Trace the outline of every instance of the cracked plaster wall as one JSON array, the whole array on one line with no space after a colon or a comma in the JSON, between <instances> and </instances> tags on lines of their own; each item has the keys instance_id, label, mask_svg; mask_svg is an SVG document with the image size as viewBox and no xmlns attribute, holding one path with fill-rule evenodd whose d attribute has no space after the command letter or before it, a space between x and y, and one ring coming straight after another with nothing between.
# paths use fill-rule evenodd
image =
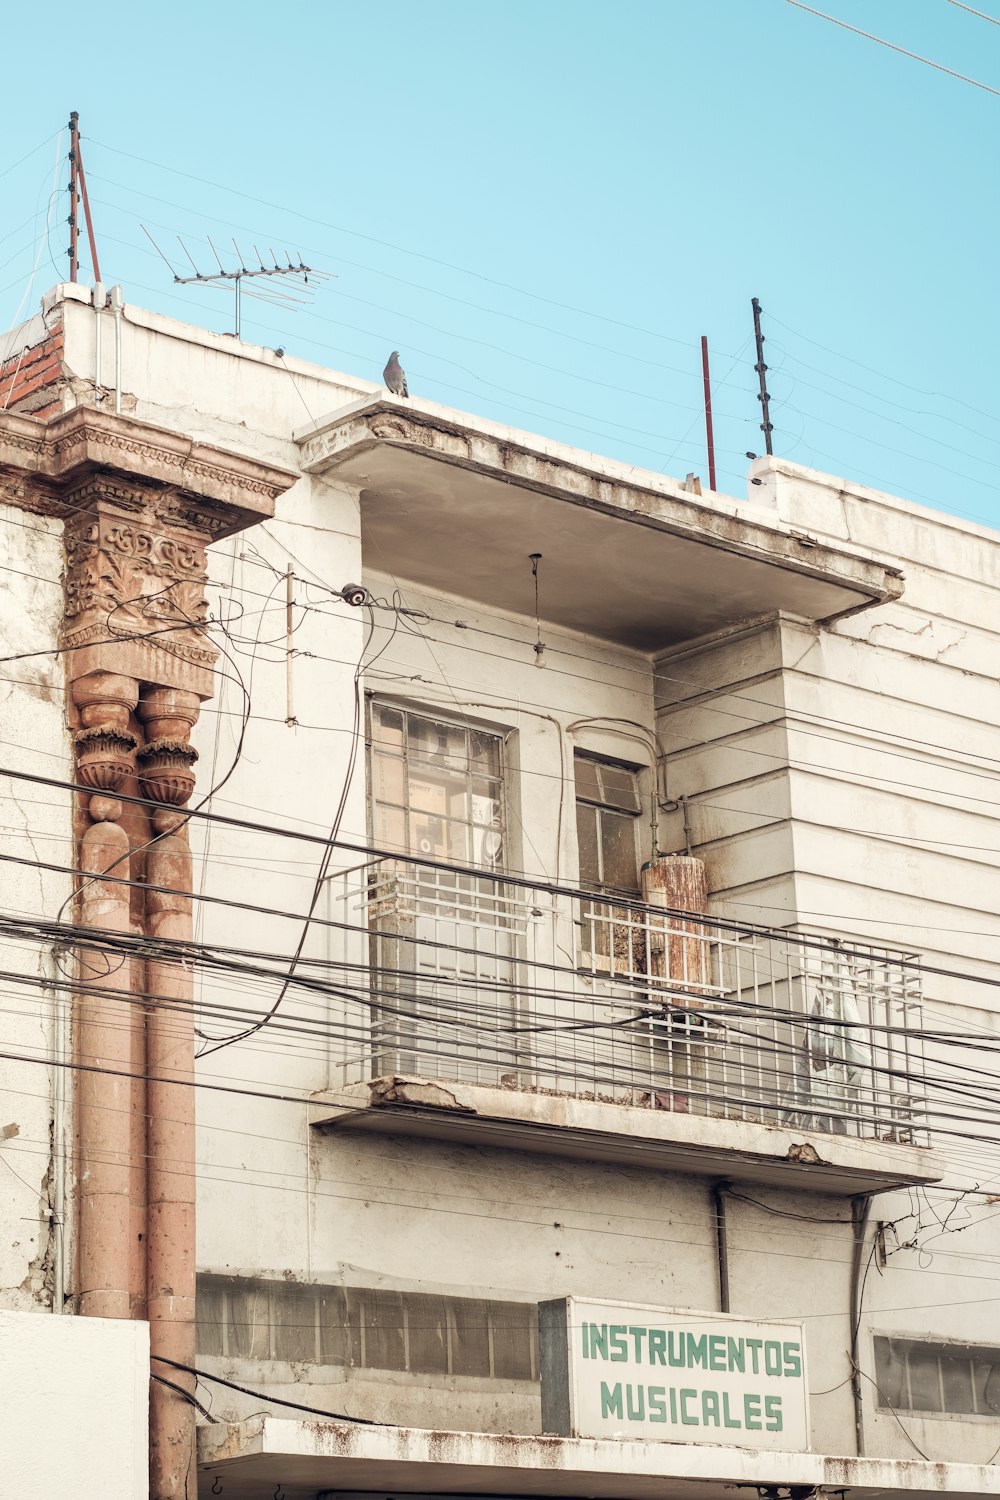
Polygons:
<instances>
[{"instance_id":1,"label":"cracked plaster wall","mask_svg":"<svg viewBox=\"0 0 1000 1500\"><path fill-rule=\"evenodd\" d=\"M70 779L72 767L65 721L62 658L30 654L54 648L61 616L62 523L0 505L0 555L4 560L3 588L0 592L0 642L4 656L28 653L27 659L6 664L0 679L1 764L7 768ZM49 1069L37 1064L0 1059L0 1308L25 1309L51 1306L54 1245L51 1228L53 1078ZM32 867L34 861L65 865L72 863L70 793L1 776L3 853L27 864L0 863L0 910L15 914L54 916L70 892L69 876ZM3 1051L45 1057L53 1049L53 990L35 984L20 986L13 980L4 986ZM27 940L2 938L2 968L35 980L51 980L57 974L52 950Z\"/></svg>"}]
</instances>

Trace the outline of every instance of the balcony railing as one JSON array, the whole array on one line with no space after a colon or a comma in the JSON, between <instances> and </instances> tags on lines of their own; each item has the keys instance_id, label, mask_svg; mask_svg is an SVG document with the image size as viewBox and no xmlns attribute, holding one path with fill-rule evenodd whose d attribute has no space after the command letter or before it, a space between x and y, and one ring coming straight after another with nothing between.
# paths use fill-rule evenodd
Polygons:
<instances>
[{"instance_id":1,"label":"balcony railing","mask_svg":"<svg viewBox=\"0 0 1000 1500\"><path fill-rule=\"evenodd\" d=\"M456 1081L925 1145L924 1059L920 1047L920 973L914 955L803 934L748 927L645 905L541 887L388 857L330 879L333 956L369 978L359 1045L339 1059L338 1078L343 1084L393 1073ZM358 1035L357 1006L352 1006L353 1035Z\"/></svg>"}]
</instances>

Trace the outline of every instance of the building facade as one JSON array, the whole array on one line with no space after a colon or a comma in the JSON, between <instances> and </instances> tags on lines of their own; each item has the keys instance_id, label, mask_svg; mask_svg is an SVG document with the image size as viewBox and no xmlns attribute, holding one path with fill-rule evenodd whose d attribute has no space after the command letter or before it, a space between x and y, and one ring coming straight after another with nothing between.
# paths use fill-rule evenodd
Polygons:
<instances>
[{"instance_id":1,"label":"building facade","mask_svg":"<svg viewBox=\"0 0 1000 1500\"><path fill-rule=\"evenodd\" d=\"M1000 1432L1000 1306L995 1287L997 1001L998 535L982 526L772 458L753 462L746 500L693 492L671 480L159 317L78 287L58 287L14 336L1 375L5 837L0 883L6 979L0 1307L19 1330L88 1318L149 1324L151 1495L314 1496L330 1493L721 1497L723 1490L995 1493ZM86 1391L68 1342L64 1375Z\"/></svg>"}]
</instances>

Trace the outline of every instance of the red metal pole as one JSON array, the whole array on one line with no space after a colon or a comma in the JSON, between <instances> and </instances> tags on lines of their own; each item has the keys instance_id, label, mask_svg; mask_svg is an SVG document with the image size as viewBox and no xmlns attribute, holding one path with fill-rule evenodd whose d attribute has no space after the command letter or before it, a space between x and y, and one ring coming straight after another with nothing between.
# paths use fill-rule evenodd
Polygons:
<instances>
[{"instance_id":1,"label":"red metal pole","mask_svg":"<svg viewBox=\"0 0 1000 1500\"><path fill-rule=\"evenodd\" d=\"M716 477L711 388L709 368L708 342L706 336L701 336L701 345L704 391L706 430L708 457L709 486L712 491L716 491Z\"/></svg>"},{"instance_id":2,"label":"red metal pole","mask_svg":"<svg viewBox=\"0 0 1000 1500\"><path fill-rule=\"evenodd\" d=\"M96 244L92 220L85 174L81 151L78 137L76 148L80 187L81 191L95 284L101 280Z\"/></svg>"}]
</instances>

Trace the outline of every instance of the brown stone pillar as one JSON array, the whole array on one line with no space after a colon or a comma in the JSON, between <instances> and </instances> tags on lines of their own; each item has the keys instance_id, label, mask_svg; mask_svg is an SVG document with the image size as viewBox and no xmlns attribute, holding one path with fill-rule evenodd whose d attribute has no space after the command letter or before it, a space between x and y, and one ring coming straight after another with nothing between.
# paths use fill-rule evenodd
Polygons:
<instances>
[{"instance_id":1,"label":"brown stone pillar","mask_svg":"<svg viewBox=\"0 0 1000 1500\"><path fill-rule=\"evenodd\" d=\"M133 1255L131 1140L134 1034L142 1028L142 1012L132 1004L133 960L113 950L88 947L79 952L76 1052L81 1068L77 1082L78 1174L78 1304L81 1314L114 1318L135 1317L135 1285L131 1270ZM78 780L94 791L85 801L85 825L80 842L81 889L77 901L80 926L123 936L131 934L130 887L115 882L130 878L129 838L119 821L124 805L113 795L131 771L136 740L127 727L139 692L135 680L109 673L95 673L76 680L71 691L83 725L75 734Z\"/></svg>"},{"instance_id":2,"label":"brown stone pillar","mask_svg":"<svg viewBox=\"0 0 1000 1500\"><path fill-rule=\"evenodd\" d=\"M171 955L147 960L147 989L161 1001L151 1003L146 1030L148 1207L147 1300L153 1371L194 1394L195 1376L157 1362L156 1355L192 1367L196 1357L195 1059L193 969L189 960ZM195 752L187 741L201 701L195 693L159 688L144 691L138 708L149 738L138 754L140 782L145 796L158 806L151 819L157 835L147 854L146 935L184 944L192 941L192 863L185 816L176 810L188 801L194 786ZM197 1482L194 1460L195 1408L180 1395L154 1380L150 1390L150 1500L196 1500Z\"/></svg>"}]
</instances>

